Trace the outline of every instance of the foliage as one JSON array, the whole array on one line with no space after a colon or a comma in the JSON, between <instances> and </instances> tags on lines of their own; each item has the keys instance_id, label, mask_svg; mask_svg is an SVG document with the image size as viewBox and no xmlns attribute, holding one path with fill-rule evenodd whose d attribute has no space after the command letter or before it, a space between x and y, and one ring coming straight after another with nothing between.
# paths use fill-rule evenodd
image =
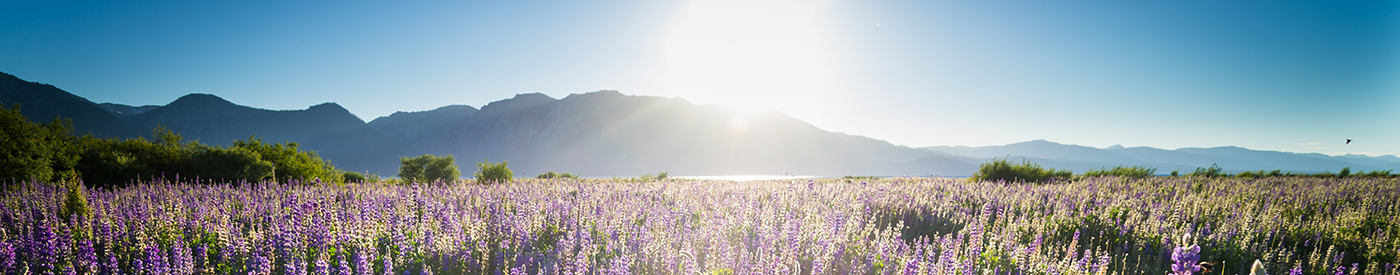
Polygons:
<instances>
[{"instance_id":1,"label":"foliage","mask_svg":"<svg viewBox=\"0 0 1400 275\"><path fill-rule=\"evenodd\" d=\"M248 139L235 141L229 150L248 150L273 165L272 174L273 179L280 178L284 180L297 179L305 181L320 179L328 180L334 182L342 182L343 172L336 169L330 163L323 160L314 152L298 150L299 144L295 142L269 144L254 136ZM259 175L261 167L248 167L253 171L248 173L250 177ZM266 167L266 164L253 162L245 165Z\"/></svg>"},{"instance_id":2,"label":"foliage","mask_svg":"<svg viewBox=\"0 0 1400 275\"><path fill-rule=\"evenodd\" d=\"M59 179L60 175L56 171L70 170L78 159L68 136L72 128L70 120L58 118L47 124L40 124L31 121L20 113L21 104L14 104L12 108L5 108L4 104L0 102L0 181L30 180L51 181Z\"/></svg>"},{"instance_id":3,"label":"foliage","mask_svg":"<svg viewBox=\"0 0 1400 275\"><path fill-rule=\"evenodd\" d=\"M62 206L59 210L60 217L71 221L72 217L87 218L90 212L90 208L88 204L88 197L85 190L86 189L78 178L76 172L70 170L67 177L64 181L60 182L66 190L64 200Z\"/></svg>"},{"instance_id":4,"label":"foliage","mask_svg":"<svg viewBox=\"0 0 1400 275\"><path fill-rule=\"evenodd\" d=\"M121 140L115 139L100 139L89 136L78 139L82 153L78 166L86 181L99 183L103 186L121 186L133 180L147 180L167 175L199 178L203 180L247 182L297 180L301 182L342 182L343 173L321 159L313 152L300 151L296 142L269 144L256 137L236 141L229 147L203 145L199 143L183 141L181 136L159 126L153 133L154 142L142 138Z\"/></svg>"},{"instance_id":5,"label":"foliage","mask_svg":"<svg viewBox=\"0 0 1400 275\"><path fill-rule=\"evenodd\" d=\"M478 170L474 175L478 184L505 183L513 179L513 173L507 166L507 162L503 161L499 163L492 163L487 160L483 160L483 162L477 164Z\"/></svg>"},{"instance_id":6,"label":"foliage","mask_svg":"<svg viewBox=\"0 0 1400 275\"><path fill-rule=\"evenodd\" d=\"M1205 177L1212 178L1229 176L1218 164L1214 164L1208 168L1203 167L1199 167L1194 171L1188 174L1188 176Z\"/></svg>"},{"instance_id":7,"label":"foliage","mask_svg":"<svg viewBox=\"0 0 1400 275\"><path fill-rule=\"evenodd\" d=\"M1400 178L1150 178L1092 177L1050 185L1013 185L943 178L889 178L855 184L836 179L749 181L685 180L646 182L597 180L560 182L530 181L493 185L395 185L352 183L341 186L172 184L144 182L124 189L90 189L89 218L59 219L68 190L43 183L19 183L0 195L0 274L140 274L155 267L168 274L785 274L977 274L998 270L1005 274L1168 274L1174 263L1180 272L1196 272L1196 261L1217 263L1208 274L1337 274L1394 274L1400 243Z\"/></svg>"},{"instance_id":8,"label":"foliage","mask_svg":"<svg viewBox=\"0 0 1400 275\"><path fill-rule=\"evenodd\" d=\"M558 173L551 171L545 173L537 175L536 179L577 179L579 176L568 173Z\"/></svg>"},{"instance_id":9,"label":"foliage","mask_svg":"<svg viewBox=\"0 0 1400 275\"><path fill-rule=\"evenodd\" d=\"M426 154L415 158L401 157L401 165L398 172L398 177L410 183L456 182L460 176L460 172L455 162L455 157L450 154L442 157Z\"/></svg>"},{"instance_id":10,"label":"foliage","mask_svg":"<svg viewBox=\"0 0 1400 275\"><path fill-rule=\"evenodd\" d=\"M973 174L970 180L975 181L992 181L1042 183L1068 179L1073 176L1073 172L1066 170L1058 170L1051 168L1043 168L1037 164L1024 160L1019 164L1014 164L1003 158L994 160L981 164L978 171Z\"/></svg>"},{"instance_id":11,"label":"foliage","mask_svg":"<svg viewBox=\"0 0 1400 275\"><path fill-rule=\"evenodd\" d=\"M358 172L350 171L346 171L343 175L344 182L354 182L358 183L367 182L368 178L363 174Z\"/></svg>"},{"instance_id":12,"label":"foliage","mask_svg":"<svg viewBox=\"0 0 1400 275\"><path fill-rule=\"evenodd\" d=\"M635 181L648 182L664 180L668 178L668 172L659 172L659 173L652 175L653 174L643 175L641 177L635 178L634 177Z\"/></svg>"},{"instance_id":13,"label":"foliage","mask_svg":"<svg viewBox=\"0 0 1400 275\"><path fill-rule=\"evenodd\" d=\"M57 118L53 123L42 125L30 122L20 115L17 104L15 109L0 110L0 142L0 148L4 153L4 159L0 159L0 180L29 180L54 181L61 177L53 171L70 171L90 186L104 188L120 187L134 181L147 181L165 176L198 178L202 180L254 182L280 179L285 180L340 182L344 174L312 152L300 151L296 142L269 144L255 137L237 141L229 147L207 145L186 141L178 134L159 126L153 130L152 141L142 138L128 139L69 136L70 122Z\"/></svg>"},{"instance_id":14,"label":"foliage","mask_svg":"<svg viewBox=\"0 0 1400 275\"><path fill-rule=\"evenodd\" d=\"M1112 176L1134 178L1149 178L1154 176L1157 168L1149 168L1145 166L1123 166L1119 165L1111 169L1106 169L1102 168L1098 169L1091 169L1082 174L1083 177L1091 177Z\"/></svg>"}]
</instances>

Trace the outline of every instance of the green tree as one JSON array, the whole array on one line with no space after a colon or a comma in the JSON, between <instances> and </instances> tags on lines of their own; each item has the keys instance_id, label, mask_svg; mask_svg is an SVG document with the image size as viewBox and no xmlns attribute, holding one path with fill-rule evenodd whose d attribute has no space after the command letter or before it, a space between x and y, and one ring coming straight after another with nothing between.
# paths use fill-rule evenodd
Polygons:
<instances>
[{"instance_id":1,"label":"green tree","mask_svg":"<svg viewBox=\"0 0 1400 275\"><path fill-rule=\"evenodd\" d=\"M450 154L442 157L426 154L415 158L401 157L401 165L398 172L398 176L408 183L417 182L436 182L441 181L448 182L455 181L461 176L458 167L455 163L455 157Z\"/></svg>"},{"instance_id":2,"label":"green tree","mask_svg":"<svg viewBox=\"0 0 1400 275\"><path fill-rule=\"evenodd\" d=\"M513 173L507 166L507 162L493 163L489 162L489 160L485 160L482 162L477 164L478 171L474 176L479 184L500 183L509 182L513 177Z\"/></svg>"},{"instance_id":3,"label":"green tree","mask_svg":"<svg viewBox=\"0 0 1400 275\"><path fill-rule=\"evenodd\" d=\"M9 110L0 103L0 180L35 180L51 182L61 177L54 171L64 171L72 169L78 159L77 149L72 145L69 133L72 128L70 120L58 118L47 124L40 124L31 121L20 113L20 104L15 104Z\"/></svg>"}]
</instances>

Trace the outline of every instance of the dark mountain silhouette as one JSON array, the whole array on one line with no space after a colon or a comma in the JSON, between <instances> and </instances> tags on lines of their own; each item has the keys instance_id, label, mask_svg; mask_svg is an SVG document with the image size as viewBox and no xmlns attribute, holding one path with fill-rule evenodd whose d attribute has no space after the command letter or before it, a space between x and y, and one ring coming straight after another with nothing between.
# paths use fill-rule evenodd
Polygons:
<instances>
[{"instance_id":1,"label":"dark mountain silhouette","mask_svg":"<svg viewBox=\"0 0 1400 275\"><path fill-rule=\"evenodd\" d=\"M302 149L316 152L342 169L353 171L369 171L392 174L399 164L397 157L409 154L409 145L400 140L373 129L343 108L333 103L317 105L306 110L286 111L272 111L237 105L212 95L196 94L187 95L165 106L146 106L136 107L111 103L97 104L52 86L24 81L12 75L0 73L0 101L7 105L20 102L22 114L34 121L47 123L57 116L72 119L76 134L93 134L106 137L135 138L149 135L156 126L160 125L179 133L189 140L197 140L205 144L224 145L256 135L266 142L298 142Z\"/></svg>"},{"instance_id":2,"label":"dark mountain silhouette","mask_svg":"<svg viewBox=\"0 0 1400 275\"><path fill-rule=\"evenodd\" d=\"M1102 149L1083 146L1062 144L1041 140L998 146L973 147L959 146L937 146L920 148L926 150L964 157L966 162L979 163L991 158L1007 157L1013 160L1027 159L1045 166L1082 172L1091 169L1124 165L1132 166L1141 165L1159 168L1158 173L1164 174L1174 170L1189 172L1198 167L1207 167L1217 164L1229 171L1249 171L1281 169L1287 171L1309 172L1336 171L1349 166L1353 171L1370 170L1400 170L1400 158L1389 155L1374 157L1359 155L1329 156L1315 153L1299 153L1253 150L1232 146L1208 148L1185 148L1170 150L1148 147L1130 147L1114 146Z\"/></svg>"},{"instance_id":3,"label":"dark mountain silhouette","mask_svg":"<svg viewBox=\"0 0 1400 275\"><path fill-rule=\"evenodd\" d=\"M87 99L80 97L59 89L52 85L28 82L6 73L0 73L0 103L4 104L6 108L11 108L16 103L20 104L22 114L35 122L48 123L60 116L73 120L74 133L81 134L92 134L100 136L128 136L139 133L127 127L123 121Z\"/></svg>"},{"instance_id":4,"label":"dark mountain silhouette","mask_svg":"<svg viewBox=\"0 0 1400 275\"><path fill-rule=\"evenodd\" d=\"M682 99L623 95L615 91L598 91L555 99L542 94L522 94L510 99L490 103L475 112L468 107L446 107L426 112L400 113L370 121L371 126L407 140L422 152L453 153L464 164L486 159L509 162L514 169L529 175L550 171L579 173L588 176L634 175L667 171L673 175L782 174L840 175L845 174L917 175L964 171L969 164L947 158L938 158L929 153L868 138L824 131L799 120L777 112L762 112L745 116L733 109L711 105L696 105Z\"/></svg>"},{"instance_id":5,"label":"dark mountain silhouette","mask_svg":"<svg viewBox=\"0 0 1400 275\"><path fill-rule=\"evenodd\" d=\"M788 174L829 176L850 175L971 175L979 164L995 157L1023 158L1048 167L1077 171L1121 165L1143 165L1160 168L1159 173L1218 164L1230 171L1272 169L1310 172L1351 167L1353 171L1400 168L1400 158L1393 156L1370 157L1357 155L1335 156L1252 150L1236 147L1164 149L1116 146L1100 149L1041 140L988 147L940 146L915 149L865 137L829 132L779 112L742 112L720 105L695 105L683 99L624 95L613 90L573 94L558 100L542 94L522 94L477 108L464 105L451 105L427 111L395 113L366 123L335 103L324 103L301 110L274 111L238 105L213 95L191 93L163 106L133 106L111 103L97 104L49 85L27 82L7 74L0 74L0 103L22 103L22 114L44 123L59 115L73 119L77 132L130 138L149 134L158 124L206 144L224 145L255 135L267 142L298 142L302 149L314 151L343 169L395 175L400 156L453 154L466 175L482 160L507 161L519 176L530 176L548 171L566 172L598 177L639 175L666 171L674 175Z\"/></svg>"},{"instance_id":6,"label":"dark mountain silhouette","mask_svg":"<svg viewBox=\"0 0 1400 275\"><path fill-rule=\"evenodd\" d=\"M133 106L113 103L101 103L97 105L118 118L124 118L150 111L160 107L160 106L155 105Z\"/></svg>"},{"instance_id":7,"label":"dark mountain silhouette","mask_svg":"<svg viewBox=\"0 0 1400 275\"><path fill-rule=\"evenodd\" d=\"M304 149L317 152L321 157L330 160L340 168L351 171L370 171L381 173L394 171L399 163L397 157L410 153L408 144L374 129L342 107L334 103L323 103L304 110L276 111L237 105L216 96L204 94L192 94L181 97L167 105L127 117L129 124L140 129L152 129L159 125L205 144L227 145L236 140L246 139L255 135L267 142L296 142Z\"/></svg>"}]
</instances>

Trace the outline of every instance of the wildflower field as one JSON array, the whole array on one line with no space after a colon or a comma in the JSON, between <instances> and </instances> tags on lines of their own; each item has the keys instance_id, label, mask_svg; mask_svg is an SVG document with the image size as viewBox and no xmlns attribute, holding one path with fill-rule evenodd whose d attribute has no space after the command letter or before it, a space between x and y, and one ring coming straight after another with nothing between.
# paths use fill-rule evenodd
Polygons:
<instances>
[{"instance_id":1,"label":"wildflower field","mask_svg":"<svg viewBox=\"0 0 1400 275\"><path fill-rule=\"evenodd\" d=\"M1158 177L1143 179L1100 177L1055 184L1010 184L946 178L898 178L871 180L807 179L740 182L672 179L648 182L613 180L532 180L493 185L462 183L439 185L196 184L158 181L115 190L74 190L43 183L9 183L0 197L0 271L4 274L1160 274L1176 272L1206 272L1193 259L1213 263L1207 274L1248 274L1255 259L1263 263L1269 274L1395 274L1400 245L1400 179Z\"/></svg>"}]
</instances>

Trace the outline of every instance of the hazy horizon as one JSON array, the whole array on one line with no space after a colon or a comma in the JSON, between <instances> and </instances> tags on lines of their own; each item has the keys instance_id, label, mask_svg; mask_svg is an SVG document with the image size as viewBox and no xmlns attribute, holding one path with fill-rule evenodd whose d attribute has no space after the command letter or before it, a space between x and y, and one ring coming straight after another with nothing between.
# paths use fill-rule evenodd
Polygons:
<instances>
[{"instance_id":1,"label":"hazy horizon","mask_svg":"<svg viewBox=\"0 0 1400 275\"><path fill-rule=\"evenodd\" d=\"M0 34L13 38L0 44L0 70L30 81L50 84L93 101L134 105L164 105L187 93L212 93L241 105L274 110L299 109L334 101L366 121L398 111L421 111L456 104L478 107L522 93L540 92L555 98L598 90L617 90L625 94L684 98L692 102L778 110L825 130L875 138L906 146L991 146L1038 140L1098 148L1146 146L1167 149L1229 146L1298 153L1400 155L1400 129L1395 123L1400 111L1400 33L1400 2L1284 3L1263 1L1144 3L1081 1L1046 3L975 2L726 0L722 1L622 1L602 3L409 3L157 2L127 3L22 1L0 4Z\"/></svg>"}]
</instances>

